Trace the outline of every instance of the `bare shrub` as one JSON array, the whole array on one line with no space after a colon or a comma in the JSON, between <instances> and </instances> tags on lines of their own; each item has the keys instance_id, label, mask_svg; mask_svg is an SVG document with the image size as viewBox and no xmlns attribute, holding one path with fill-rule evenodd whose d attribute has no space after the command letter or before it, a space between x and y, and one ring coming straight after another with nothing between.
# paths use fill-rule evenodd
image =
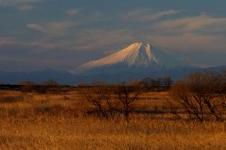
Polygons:
<instances>
[{"instance_id":1,"label":"bare shrub","mask_svg":"<svg viewBox=\"0 0 226 150\"><path fill-rule=\"evenodd\" d=\"M88 86L84 87L79 90L81 91L79 91L82 98L86 100L91 106L93 110L92 111L96 113L99 117L105 118L109 118L110 115L113 115L113 104L111 100L112 96L112 94L111 87L104 84L100 84L102 85Z\"/></svg>"},{"instance_id":2,"label":"bare shrub","mask_svg":"<svg viewBox=\"0 0 226 150\"><path fill-rule=\"evenodd\" d=\"M130 85L125 83L122 84L117 86L116 90L115 88L115 93L117 96L117 98L120 102L122 107L121 110L126 121L129 122L129 117L132 110L131 109L131 104L135 103L138 99L139 97L143 92L143 86L140 84L135 84Z\"/></svg>"},{"instance_id":3,"label":"bare shrub","mask_svg":"<svg viewBox=\"0 0 226 150\"><path fill-rule=\"evenodd\" d=\"M204 121L205 117L209 116L213 116L216 120L223 120L223 106L225 99L223 98L225 93L224 92L224 82L222 76L222 75L210 73L194 73L185 79L181 81L178 81L174 86L171 91L171 94L177 101L185 110L189 115L190 118L195 118L199 120L200 121Z\"/></svg>"},{"instance_id":4,"label":"bare shrub","mask_svg":"<svg viewBox=\"0 0 226 150\"><path fill-rule=\"evenodd\" d=\"M204 119L204 111L203 106L204 104L202 100L198 99L194 99L192 94L190 92L188 87L182 82L177 82L175 86L173 88L172 87L171 94L179 104L180 105L181 105L184 110L185 110L189 117L191 119L195 118L199 120L199 121L203 121ZM174 111L172 110L171 110L172 112Z\"/></svg>"}]
</instances>

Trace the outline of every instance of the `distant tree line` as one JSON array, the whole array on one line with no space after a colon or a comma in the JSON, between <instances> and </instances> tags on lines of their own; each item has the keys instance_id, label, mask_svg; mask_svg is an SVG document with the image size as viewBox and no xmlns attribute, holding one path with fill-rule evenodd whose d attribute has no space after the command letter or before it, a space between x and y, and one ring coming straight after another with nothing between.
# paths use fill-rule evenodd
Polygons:
<instances>
[{"instance_id":1,"label":"distant tree line","mask_svg":"<svg viewBox=\"0 0 226 150\"><path fill-rule=\"evenodd\" d=\"M24 80L26 81L21 81L18 83L14 85L10 84L0 84L0 89L5 90L15 90L25 92L36 92L44 94L47 93L56 93L56 92L60 93L65 91L66 90L71 90L73 86L67 85L62 85L60 84L56 81L52 80L48 80L41 83L37 83L30 81L28 81Z\"/></svg>"},{"instance_id":2,"label":"distant tree line","mask_svg":"<svg viewBox=\"0 0 226 150\"><path fill-rule=\"evenodd\" d=\"M170 88L172 86L173 82L172 78L169 76L165 76L167 77L158 78L156 79L148 77L143 79L143 80L140 81L141 84L143 84L144 88L148 90L155 90L157 91L162 90L166 90Z\"/></svg>"}]
</instances>

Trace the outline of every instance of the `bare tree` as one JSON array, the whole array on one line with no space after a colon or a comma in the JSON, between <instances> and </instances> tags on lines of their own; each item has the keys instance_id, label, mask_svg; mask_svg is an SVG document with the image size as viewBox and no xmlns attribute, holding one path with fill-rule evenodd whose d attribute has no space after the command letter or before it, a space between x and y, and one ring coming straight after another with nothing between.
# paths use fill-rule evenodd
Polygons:
<instances>
[{"instance_id":1,"label":"bare tree","mask_svg":"<svg viewBox=\"0 0 226 150\"><path fill-rule=\"evenodd\" d=\"M171 96L175 99L178 104L182 106L182 107L188 115L190 119L196 118L197 119L200 121L203 121L204 119L204 111L203 107L204 103L199 99L195 98L194 99L190 93L189 89L183 82L179 82L175 84L175 85L171 90Z\"/></svg>"},{"instance_id":2,"label":"bare tree","mask_svg":"<svg viewBox=\"0 0 226 150\"><path fill-rule=\"evenodd\" d=\"M210 73L194 73L185 79L179 82L177 82L171 91L171 94L186 111L190 116L190 117L195 116L198 120L203 121L205 116L205 114L209 114L219 121L223 120L222 109L224 101L223 96L225 94L223 91L225 85L223 83L223 79L221 75Z\"/></svg>"},{"instance_id":3,"label":"bare tree","mask_svg":"<svg viewBox=\"0 0 226 150\"><path fill-rule=\"evenodd\" d=\"M115 95L116 94L118 98L117 98L120 102L122 104L122 108L121 110L126 121L129 122L129 117L132 110L131 109L131 104L132 104L136 101L137 101L140 95L142 94L143 88L140 84L133 85L129 85L129 84L124 83L122 84L117 86L117 87L115 91Z\"/></svg>"},{"instance_id":4,"label":"bare tree","mask_svg":"<svg viewBox=\"0 0 226 150\"><path fill-rule=\"evenodd\" d=\"M113 108L111 100L112 95L111 88L112 87L103 84L101 85L89 86L83 87L80 89L80 93L83 99L84 98L93 108L95 113L100 117L109 118L110 115L112 115Z\"/></svg>"}]
</instances>

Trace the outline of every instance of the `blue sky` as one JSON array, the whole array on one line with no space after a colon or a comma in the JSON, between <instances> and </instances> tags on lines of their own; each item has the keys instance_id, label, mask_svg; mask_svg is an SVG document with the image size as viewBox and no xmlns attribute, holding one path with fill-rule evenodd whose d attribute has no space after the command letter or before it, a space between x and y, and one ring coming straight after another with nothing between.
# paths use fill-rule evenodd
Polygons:
<instances>
[{"instance_id":1,"label":"blue sky","mask_svg":"<svg viewBox=\"0 0 226 150\"><path fill-rule=\"evenodd\" d=\"M104 56L124 47L136 41L142 41L147 43L151 43L156 47L164 51L175 53L182 57L192 64L200 66L221 65L226 64L226 0L124 0L42 0L0 0L0 70L15 71L25 71L45 69L50 68L54 69L69 70L73 69L89 60Z\"/></svg>"}]
</instances>

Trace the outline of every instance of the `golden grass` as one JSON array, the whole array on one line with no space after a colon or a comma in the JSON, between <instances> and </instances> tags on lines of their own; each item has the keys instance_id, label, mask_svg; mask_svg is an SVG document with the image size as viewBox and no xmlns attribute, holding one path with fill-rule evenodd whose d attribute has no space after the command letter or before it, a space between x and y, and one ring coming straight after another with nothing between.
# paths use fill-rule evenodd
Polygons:
<instances>
[{"instance_id":1,"label":"golden grass","mask_svg":"<svg viewBox=\"0 0 226 150\"><path fill-rule=\"evenodd\" d=\"M130 123L128 124L120 117L109 120L101 120L97 118L84 115L84 109L88 107L81 99L76 92L71 92L64 95L52 95L54 94L41 95L33 93L28 94L10 91L0 92L2 98L9 96L17 100L6 103L1 101L0 97L0 149L8 149L13 150L17 149L58 150L66 149L67 150L97 150L152 150L197 150L202 149L206 150L219 149L226 150L226 134L224 131L224 123L220 122L208 122L202 123L182 120L172 121L161 119L155 119L151 116L138 115L134 115ZM147 107L155 105L163 105L166 98L169 98L166 93L147 93L146 98L139 101L137 105L143 107ZM156 102L150 103L148 97L152 97L153 101L158 101ZM23 100L18 100L23 96Z\"/></svg>"}]
</instances>

